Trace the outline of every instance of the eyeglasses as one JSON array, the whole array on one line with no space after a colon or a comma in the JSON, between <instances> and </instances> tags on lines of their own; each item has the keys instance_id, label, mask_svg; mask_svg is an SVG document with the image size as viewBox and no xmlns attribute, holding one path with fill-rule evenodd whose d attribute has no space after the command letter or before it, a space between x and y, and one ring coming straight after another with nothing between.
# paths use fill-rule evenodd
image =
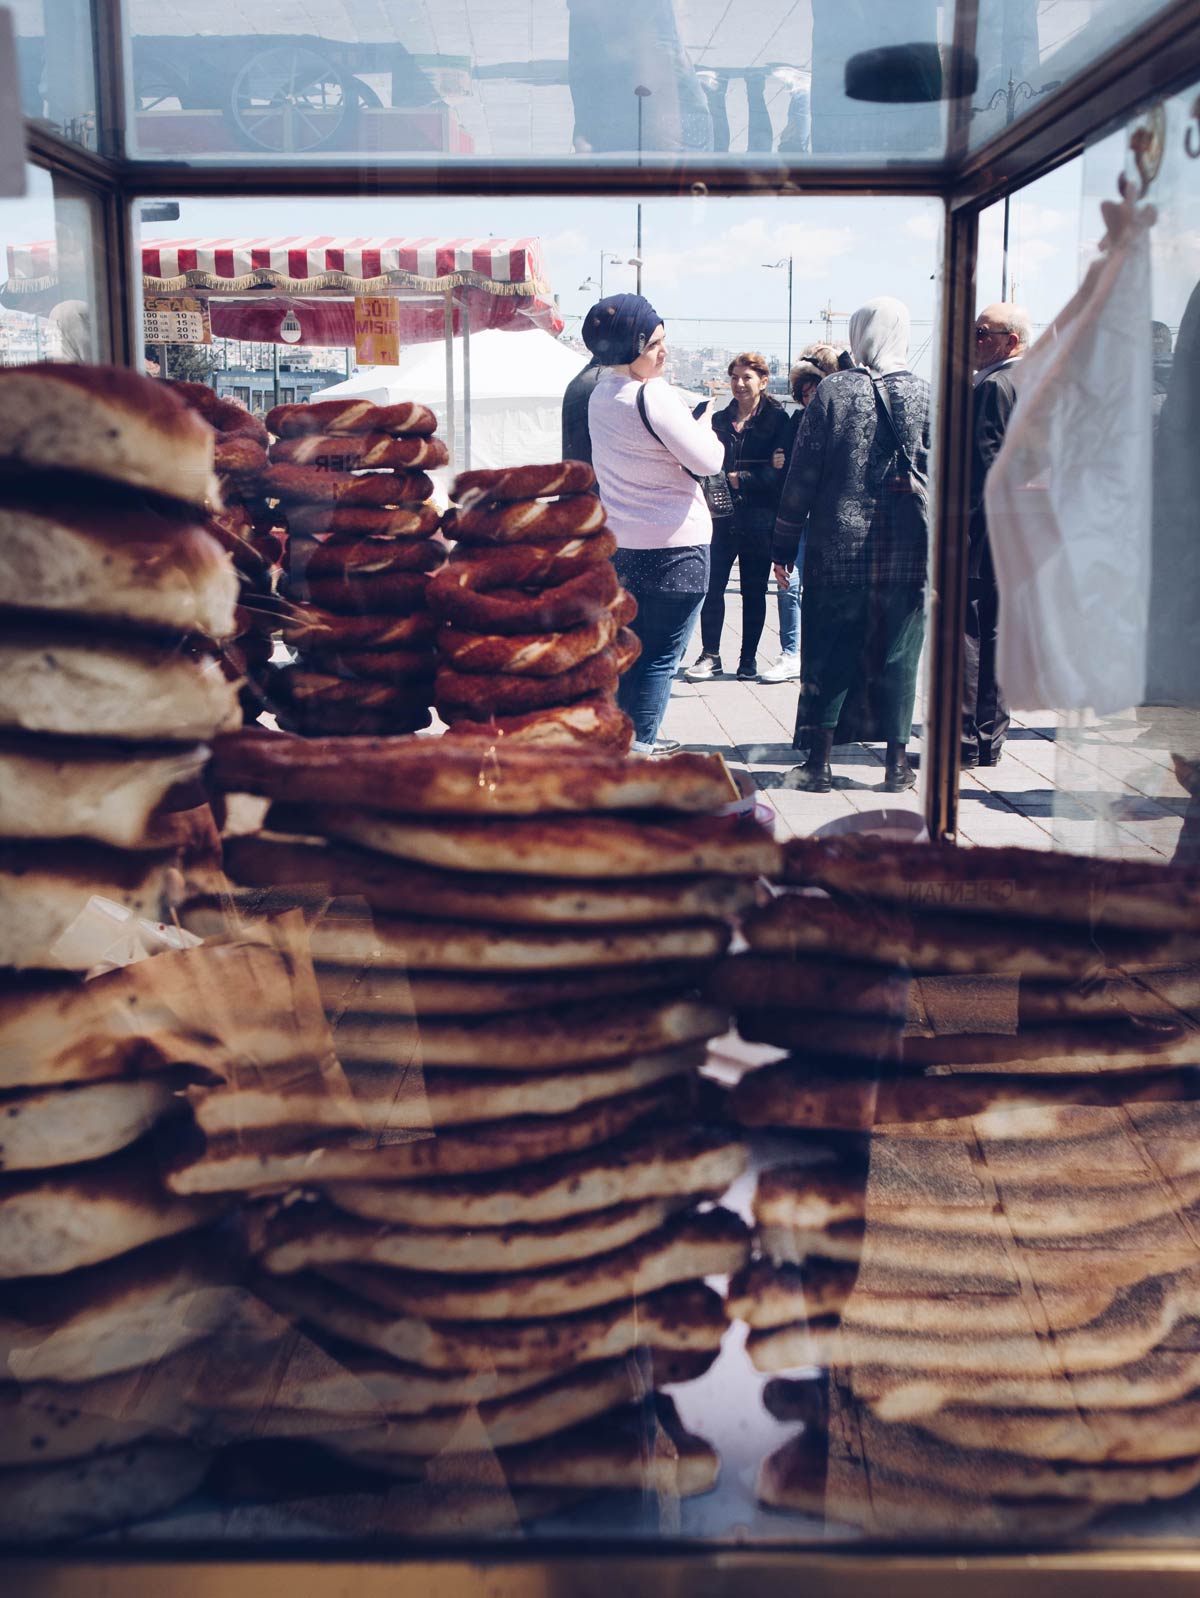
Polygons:
<instances>
[{"instance_id":1,"label":"eyeglasses","mask_svg":"<svg viewBox=\"0 0 1200 1598\"><path fill-rule=\"evenodd\" d=\"M979 342L987 338L1003 335L1003 330L977 326L974 331L975 342Z\"/></svg>"}]
</instances>

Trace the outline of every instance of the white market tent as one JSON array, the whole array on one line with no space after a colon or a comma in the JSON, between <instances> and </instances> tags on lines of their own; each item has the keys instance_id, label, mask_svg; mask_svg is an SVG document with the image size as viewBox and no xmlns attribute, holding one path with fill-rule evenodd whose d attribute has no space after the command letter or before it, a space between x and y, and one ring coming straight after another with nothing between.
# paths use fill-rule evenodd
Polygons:
<instances>
[{"instance_id":1,"label":"white market tent","mask_svg":"<svg viewBox=\"0 0 1200 1598\"><path fill-rule=\"evenodd\" d=\"M463 371L464 340L453 340L454 387L457 391L458 436L451 453L457 465L488 469L559 461L561 457L561 406L564 389L586 364L586 359L542 330L523 331L491 330L470 335L466 352L468 367ZM446 350L432 343L406 347L397 366L360 368L350 378L313 396L321 401L354 396L385 404L409 399L427 403L438 413L443 435L448 437L448 420L456 411L453 389L448 397Z\"/></svg>"}]
</instances>

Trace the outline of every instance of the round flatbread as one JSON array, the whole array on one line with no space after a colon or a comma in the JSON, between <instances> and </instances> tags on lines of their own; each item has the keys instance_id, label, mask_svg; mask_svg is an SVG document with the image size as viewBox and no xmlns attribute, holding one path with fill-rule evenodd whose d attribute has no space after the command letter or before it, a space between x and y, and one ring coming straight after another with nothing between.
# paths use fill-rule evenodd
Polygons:
<instances>
[{"instance_id":1,"label":"round flatbread","mask_svg":"<svg viewBox=\"0 0 1200 1598\"><path fill-rule=\"evenodd\" d=\"M216 742L211 773L218 787L306 805L361 806L372 811L435 816L464 815L522 816L611 810L695 812L714 811L739 797L720 756L684 753L653 762L632 762L610 754L557 753L551 761L539 750L505 749L482 763L476 750L425 738L310 741L271 735L256 727Z\"/></svg>"},{"instance_id":2,"label":"round flatbread","mask_svg":"<svg viewBox=\"0 0 1200 1598\"><path fill-rule=\"evenodd\" d=\"M521 1169L474 1178L417 1181L390 1185L366 1182L341 1182L325 1187L326 1196L340 1209L374 1222L430 1229L460 1227L475 1230L535 1224L578 1216L628 1201L687 1196L695 1201L718 1196L744 1171L748 1156L745 1146L726 1132L690 1124L651 1129L636 1128L604 1146Z\"/></svg>"},{"instance_id":3,"label":"round flatbread","mask_svg":"<svg viewBox=\"0 0 1200 1598\"><path fill-rule=\"evenodd\" d=\"M71 1165L99 1159L127 1147L147 1131L178 1102L169 1078L67 1085L59 1088L0 1094L0 1172L8 1173Z\"/></svg>"},{"instance_id":4,"label":"round flatbread","mask_svg":"<svg viewBox=\"0 0 1200 1598\"><path fill-rule=\"evenodd\" d=\"M735 916L755 902L756 886L748 880L712 874L589 882L548 878L522 878L503 873L469 874L387 857L355 848L315 844L259 832L226 841L224 865L233 881L263 888L297 888L297 902L319 903L330 898L357 897L377 911L523 924L635 923L697 918L721 920Z\"/></svg>"},{"instance_id":5,"label":"round flatbread","mask_svg":"<svg viewBox=\"0 0 1200 1598\"><path fill-rule=\"evenodd\" d=\"M547 816L533 819L400 818L347 808L277 804L267 815L270 830L336 838L401 859L463 872L595 880L713 875L753 878L769 872L777 858L777 846L768 831L755 821L737 817L689 817L666 821L610 815Z\"/></svg>"},{"instance_id":6,"label":"round flatbread","mask_svg":"<svg viewBox=\"0 0 1200 1598\"><path fill-rule=\"evenodd\" d=\"M372 925L324 918L311 929L313 959L326 964L397 967L418 970L528 973L638 964L643 961L706 960L723 953L730 937L728 928L720 923L692 921L620 928L538 929L511 930L498 926L377 916Z\"/></svg>"},{"instance_id":7,"label":"round flatbread","mask_svg":"<svg viewBox=\"0 0 1200 1598\"><path fill-rule=\"evenodd\" d=\"M135 1148L103 1161L46 1175L10 1177L0 1182L0 1278L57 1275L108 1260L155 1240L193 1230L216 1216L224 1207L221 1201L180 1199L164 1191L145 1149Z\"/></svg>"}]
</instances>

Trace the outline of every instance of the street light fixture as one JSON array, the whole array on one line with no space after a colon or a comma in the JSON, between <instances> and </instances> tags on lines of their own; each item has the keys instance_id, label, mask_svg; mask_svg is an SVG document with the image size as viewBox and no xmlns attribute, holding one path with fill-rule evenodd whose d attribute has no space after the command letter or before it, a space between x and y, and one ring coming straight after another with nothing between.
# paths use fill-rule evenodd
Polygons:
<instances>
[{"instance_id":1,"label":"street light fixture","mask_svg":"<svg viewBox=\"0 0 1200 1598\"><path fill-rule=\"evenodd\" d=\"M604 272L605 264L635 264L631 261L627 261L615 253L602 250L599 255L599 282L589 276L579 285L580 290L598 290L601 300L604 296Z\"/></svg>"},{"instance_id":2,"label":"street light fixture","mask_svg":"<svg viewBox=\"0 0 1200 1598\"><path fill-rule=\"evenodd\" d=\"M1022 99L1031 100L1061 87L1061 80L1052 80L1036 88L1025 80L1016 81L1010 71L1007 86L996 90L985 106L971 107L971 115L976 116L1004 104L1006 109L1005 126L1010 126L1015 119L1017 103ZM1002 271L1001 301L1008 301L1009 273L1010 195L1006 192L1003 203Z\"/></svg>"},{"instance_id":3,"label":"street light fixture","mask_svg":"<svg viewBox=\"0 0 1200 1598\"><path fill-rule=\"evenodd\" d=\"M780 269L787 266L788 309L787 314L787 365L789 376L791 371L792 361L793 281L793 257L790 255L773 263L761 263L765 269Z\"/></svg>"},{"instance_id":4,"label":"street light fixture","mask_svg":"<svg viewBox=\"0 0 1200 1598\"><path fill-rule=\"evenodd\" d=\"M644 100L651 95L652 91L644 85L637 85L634 90L637 101L637 166L641 168L643 161L643 112ZM642 237L642 205L640 199L637 204L636 251L629 263L636 267L636 291L640 296L642 289L642 272L643 260Z\"/></svg>"}]
</instances>

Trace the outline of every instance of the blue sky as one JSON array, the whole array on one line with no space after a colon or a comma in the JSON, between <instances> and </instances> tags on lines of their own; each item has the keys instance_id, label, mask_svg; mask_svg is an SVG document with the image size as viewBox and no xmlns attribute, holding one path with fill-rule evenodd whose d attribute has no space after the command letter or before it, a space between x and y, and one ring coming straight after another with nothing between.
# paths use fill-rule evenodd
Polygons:
<instances>
[{"instance_id":1,"label":"blue sky","mask_svg":"<svg viewBox=\"0 0 1200 1598\"><path fill-rule=\"evenodd\" d=\"M796 348L823 334L822 309L832 306L835 337L844 337L847 316L862 300L888 292L907 302L913 322L913 365L927 372L937 306L942 208L936 200L887 197L821 198L700 198L654 199L643 206L643 290L661 312L676 346L752 348L782 358L786 351L786 271L765 265L791 254L794 272L793 343ZM486 197L463 200L185 200L178 223L147 225L146 237L336 234L540 236L550 278L571 331L597 294L583 282L598 279L601 250L620 258L605 266L605 292L633 288L637 206L627 199L550 200ZM1019 194L1012 201L1011 260L1019 297L1043 324L1066 302L1077 283L1081 248L1081 168L1074 162ZM45 237L53 231L52 207L43 182L23 201L0 201L0 245ZM1000 206L982 222L979 276L981 303L1000 297Z\"/></svg>"}]
</instances>

